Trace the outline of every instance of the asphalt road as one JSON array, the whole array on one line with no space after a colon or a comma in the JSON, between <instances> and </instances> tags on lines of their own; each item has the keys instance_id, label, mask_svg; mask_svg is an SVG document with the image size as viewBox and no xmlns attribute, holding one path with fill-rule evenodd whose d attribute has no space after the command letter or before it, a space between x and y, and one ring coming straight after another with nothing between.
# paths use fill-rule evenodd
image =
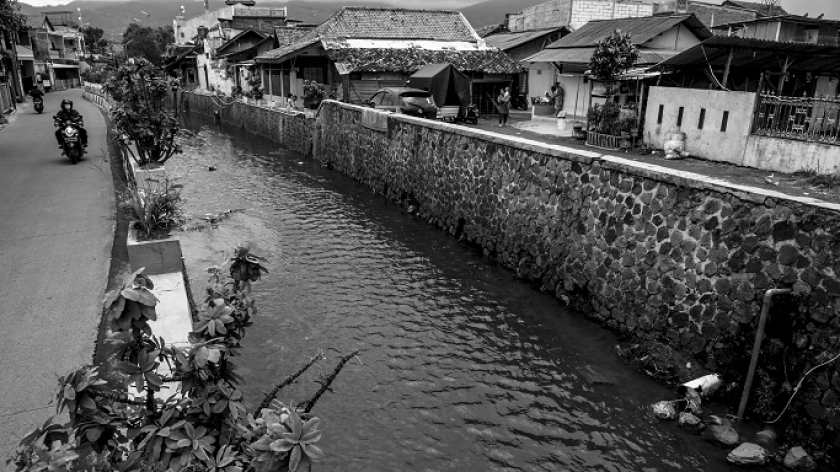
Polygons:
<instances>
[{"instance_id":1,"label":"asphalt road","mask_svg":"<svg viewBox=\"0 0 840 472\"><path fill-rule=\"evenodd\" d=\"M107 284L116 217L111 170L107 161L106 124L100 112L76 90L46 94L44 113L39 115L30 106L0 133L0 350L0 470L13 470L4 463L22 437L56 412L51 402L59 377L75 366L91 363L102 312L100 306ZM73 165L61 152L56 143L52 118L62 99L70 97L84 117L89 136L89 152L79 164Z\"/></svg>"}]
</instances>

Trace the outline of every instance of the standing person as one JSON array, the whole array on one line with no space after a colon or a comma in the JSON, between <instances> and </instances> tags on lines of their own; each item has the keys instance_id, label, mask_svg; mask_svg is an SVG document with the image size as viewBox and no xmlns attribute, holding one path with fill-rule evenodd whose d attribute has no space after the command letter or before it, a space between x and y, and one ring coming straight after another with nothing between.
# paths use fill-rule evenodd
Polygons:
<instances>
[{"instance_id":1,"label":"standing person","mask_svg":"<svg viewBox=\"0 0 840 472\"><path fill-rule=\"evenodd\" d=\"M508 87L501 88L501 90L497 99L497 108L499 112L499 127L506 126L510 109L510 96Z\"/></svg>"},{"instance_id":2,"label":"standing person","mask_svg":"<svg viewBox=\"0 0 840 472\"><path fill-rule=\"evenodd\" d=\"M554 105L555 117L558 117L563 110L564 104L564 99L565 93L563 88L558 84L552 87L554 97L553 103Z\"/></svg>"}]
</instances>

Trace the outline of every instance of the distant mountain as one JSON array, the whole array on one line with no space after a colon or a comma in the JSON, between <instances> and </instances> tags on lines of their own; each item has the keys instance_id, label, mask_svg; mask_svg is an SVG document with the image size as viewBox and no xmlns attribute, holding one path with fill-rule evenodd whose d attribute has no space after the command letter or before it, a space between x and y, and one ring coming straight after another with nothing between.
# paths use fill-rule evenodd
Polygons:
<instances>
[{"instance_id":1,"label":"distant mountain","mask_svg":"<svg viewBox=\"0 0 840 472\"><path fill-rule=\"evenodd\" d=\"M204 13L203 2L192 0L132 0L121 2L86 0L76 0L64 5L36 7L21 2L21 11L29 15L55 11L71 11L70 19L77 21L78 15L77 8L81 8L83 22L103 29L107 40L121 41L122 34L131 22L138 21L142 24L152 26L168 26L179 13L181 4L185 6L185 14L187 18ZM309 23L321 23L343 6L349 4L365 6L385 6L381 1L352 1L310 2L306 0L295 0L292 5L288 5L289 17ZM287 6L286 2L267 2L259 1L258 7L278 7ZM210 0L210 9L215 10L225 6L224 0Z\"/></svg>"},{"instance_id":2,"label":"distant mountain","mask_svg":"<svg viewBox=\"0 0 840 472\"><path fill-rule=\"evenodd\" d=\"M64 5L36 7L21 2L22 13L34 14L53 11L70 11L72 20L76 22L78 15L77 8L81 8L83 22L103 29L107 40L120 41L123 33L128 25L134 21L151 26L162 26L170 24L179 13L181 4L185 6L187 18L203 13L203 2L199 0L131 0L122 1L76 0ZM407 6L403 0L340 0L320 1L294 0L290 4L278 1L259 1L257 6L264 7L274 6L278 7L287 6L290 18L310 23L321 23L342 7L348 5L377 7L388 6ZM506 13L516 13L527 7L542 3L547 0L488 0L460 9L475 28L503 22ZM210 0L210 9L215 10L224 6L224 0Z\"/></svg>"},{"instance_id":3,"label":"distant mountain","mask_svg":"<svg viewBox=\"0 0 840 472\"><path fill-rule=\"evenodd\" d=\"M506 13L517 13L528 7L547 2L547 0L487 0L461 9L462 12L475 29L487 25L503 23Z\"/></svg>"}]
</instances>

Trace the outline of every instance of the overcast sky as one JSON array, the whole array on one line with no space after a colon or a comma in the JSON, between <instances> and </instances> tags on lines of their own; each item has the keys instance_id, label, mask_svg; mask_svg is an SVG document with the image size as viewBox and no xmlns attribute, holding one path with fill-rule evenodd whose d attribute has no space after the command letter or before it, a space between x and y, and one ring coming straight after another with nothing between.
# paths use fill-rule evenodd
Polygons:
<instances>
[{"instance_id":1,"label":"overcast sky","mask_svg":"<svg viewBox=\"0 0 840 472\"><path fill-rule=\"evenodd\" d=\"M824 12L827 18L840 19L840 0L782 0L781 5L790 12L796 14L802 14L809 13L812 17ZM450 8L454 9L461 8L470 4L478 3L478 0L423 0L422 5L427 8ZM27 0L24 2L20 2L38 6L47 5L68 4L70 0ZM415 3L405 0L384 0L387 2L396 5L405 6L409 3ZM722 3L723 0L704 0L710 3ZM221 0L214 0L212 4L222 5ZM201 0L180 0L185 3L193 1L203 1ZM124 0L98 0L101 1L126 1ZM346 4L352 4L353 0L348 0ZM316 2L319 0L307 0Z\"/></svg>"}]
</instances>

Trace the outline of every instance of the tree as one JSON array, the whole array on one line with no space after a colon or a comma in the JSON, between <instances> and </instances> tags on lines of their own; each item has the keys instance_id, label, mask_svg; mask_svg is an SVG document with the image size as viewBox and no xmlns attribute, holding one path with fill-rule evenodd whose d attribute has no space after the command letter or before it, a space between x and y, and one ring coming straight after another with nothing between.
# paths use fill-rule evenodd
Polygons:
<instances>
[{"instance_id":1,"label":"tree","mask_svg":"<svg viewBox=\"0 0 840 472\"><path fill-rule=\"evenodd\" d=\"M80 29L83 34L86 47L92 52L100 52L107 47L107 40L103 39L104 32L101 28L90 26Z\"/></svg>"},{"instance_id":2,"label":"tree","mask_svg":"<svg viewBox=\"0 0 840 472\"><path fill-rule=\"evenodd\" d=\"M132 57L143 58L155 65L161 65L166 47L170 44L174 42L174 35L172 27L168 26L156 28L141 25L136 23L133 23L128 26L123 35L123 43L125 46L125 52L127 56Z\"/></svg>"},{"instance_id":3,"label":"tree","mask_svg":"<svg viewBox=\"0 0 840 472\"><path fill-rule=\"evenodd\" d=\"M16 0L0 0L0 34L19 30L23 28L26 23L25 16L20 13L20 6Z\"/></svg>"},{"instance_id":4,"label":"tree","mask_svg":"<svg viewBox=\"0 0 840 472\"><path fill-rule=\"evenodd\" d=\"M596 48L591 57L590 64L590 69L591 73L596 79L608 82L614 81L615 77L623 73L629 69L635 64L639 57L637 48L632 42L629 33L622 33L619 29L615 31L597 43Z\"/></svg>"}]
</instances>

